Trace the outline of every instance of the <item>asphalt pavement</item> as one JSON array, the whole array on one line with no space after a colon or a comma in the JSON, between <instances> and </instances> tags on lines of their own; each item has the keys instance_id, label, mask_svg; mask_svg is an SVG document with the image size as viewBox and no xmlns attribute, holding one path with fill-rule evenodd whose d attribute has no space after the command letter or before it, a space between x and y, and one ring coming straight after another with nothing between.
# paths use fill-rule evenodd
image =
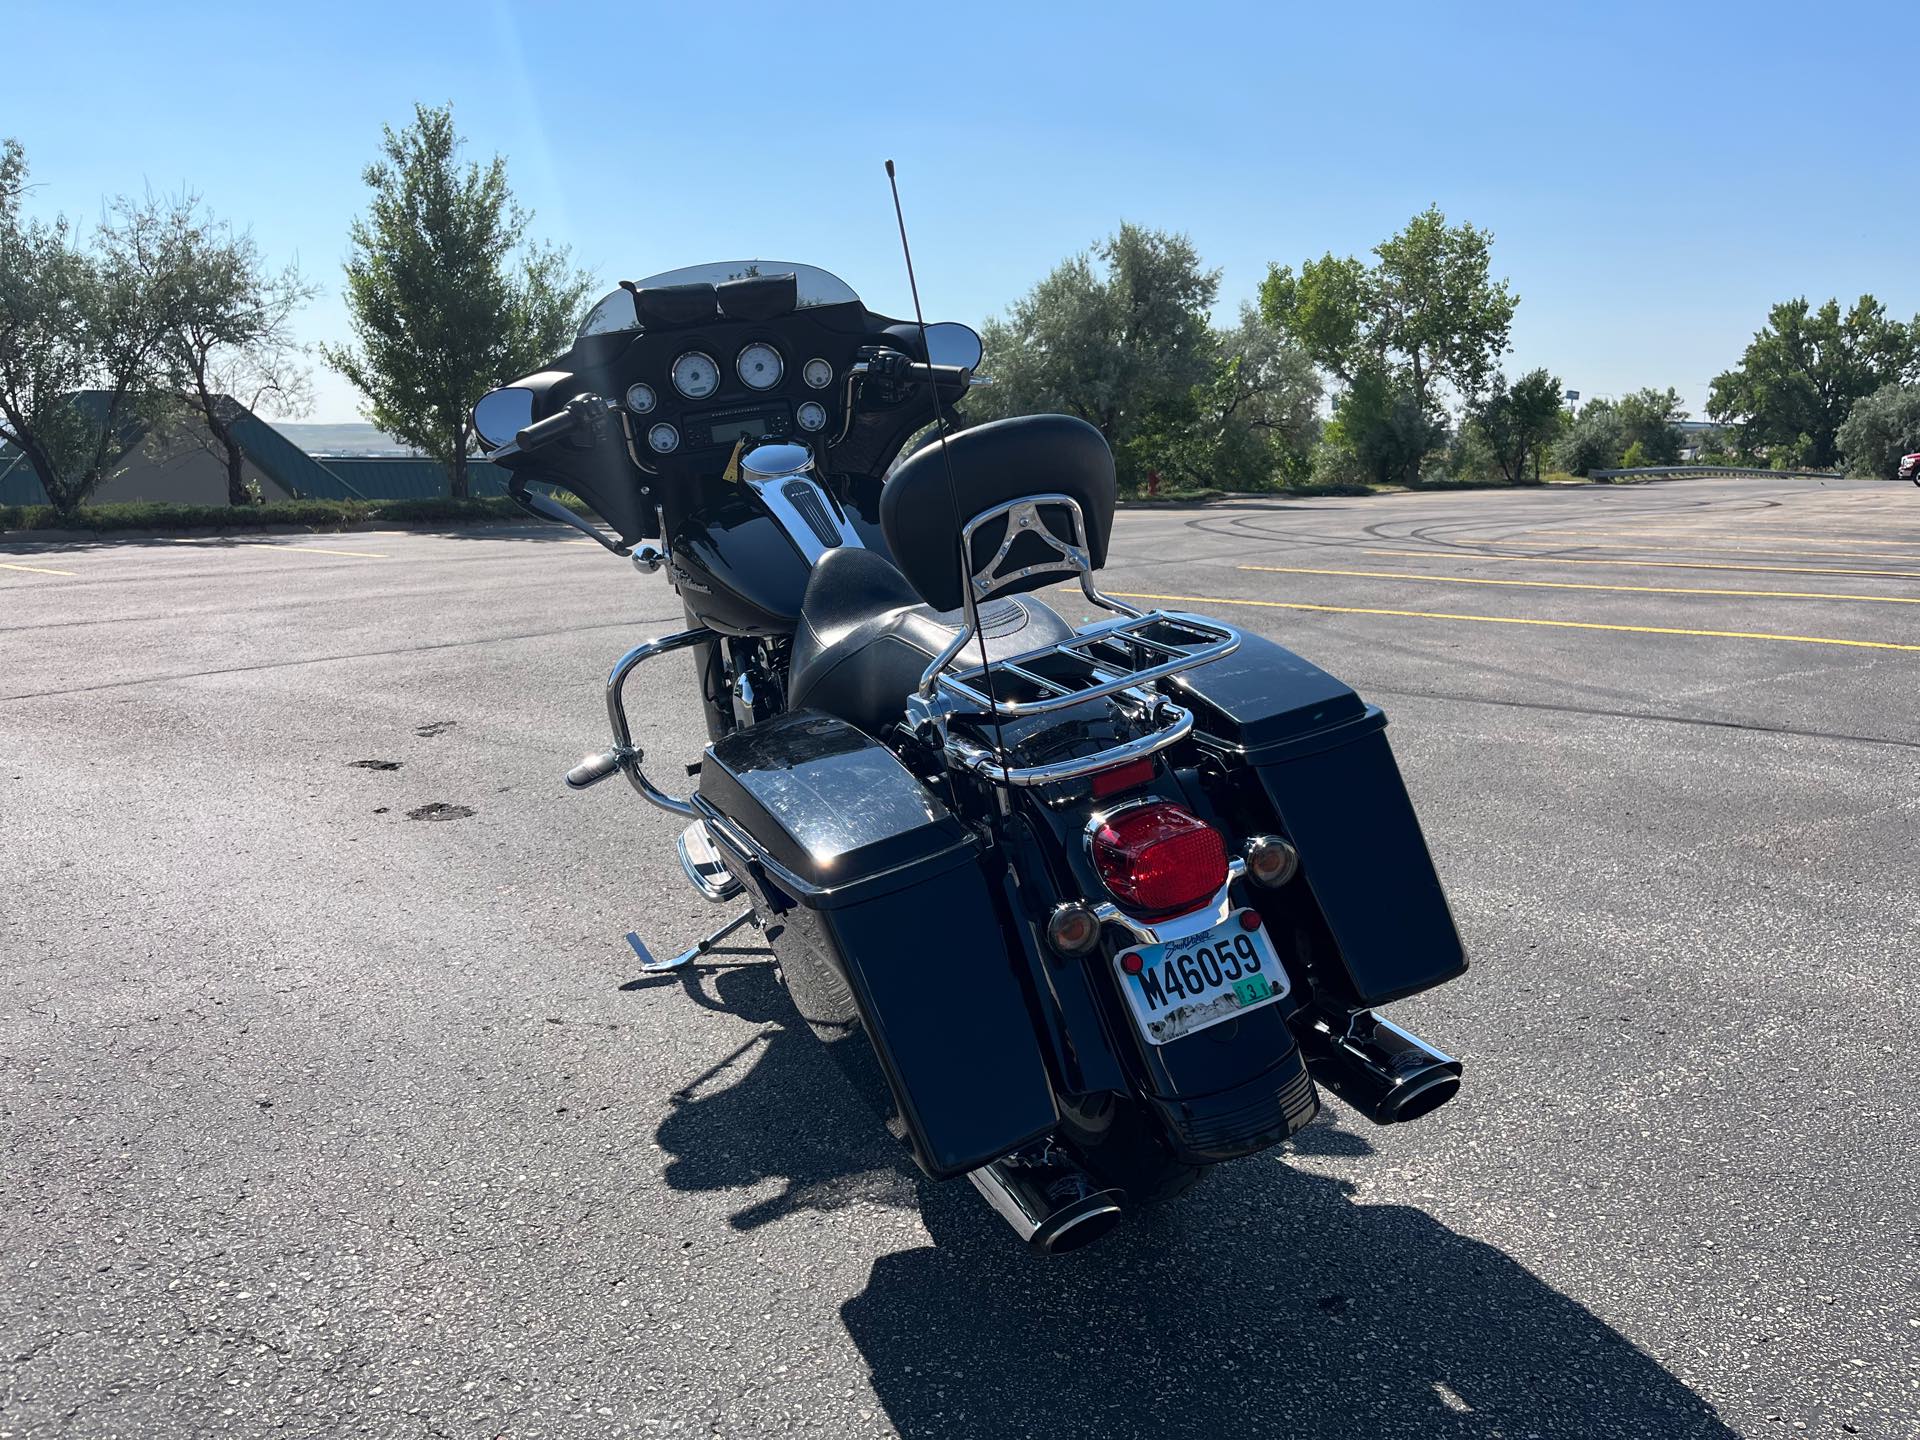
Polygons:
<instances>
[{"instance_id":1,"label":"asphalt pavement","mask_svg":"<svg viewBox=\"0 0 1920 1440\"><path fill-rule=\"evenodd\" d=\"M642 977L627 932L663 954L726 916L687 887L671 849L677 823L615 783L572 795L559 775L606 738L600 682L622 648L682 623L667 585L555 530L0 545L0 1437L370 1436L1469 1437L1920 1436L1920 1137L1911 1038L1919 1032L1920 494L1910 487L1779 479L1215 505L1123 513L1105 586L1274 636L1380 702L1475 964L1466 978L1389 1012L1468 1065L1460 1099L1418 1123L1381 1131L1336 1104L1290 1148L1226 1166L1190 1195L1070 1258L1029 1257L967 1185L925 1182L791 1012L752 934L704 967ZM642 739L667 766L700 746L690 672L676 656L644 679Z\"/></svg>"}]
</instances>

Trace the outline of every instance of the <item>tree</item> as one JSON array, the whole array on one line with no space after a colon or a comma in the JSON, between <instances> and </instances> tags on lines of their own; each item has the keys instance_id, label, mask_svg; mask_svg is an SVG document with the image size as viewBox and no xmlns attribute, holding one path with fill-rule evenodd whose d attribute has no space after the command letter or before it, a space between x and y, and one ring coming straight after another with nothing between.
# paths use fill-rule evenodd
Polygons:
<instances>
[{"instance_id":1,"label":"tree","mask_svg":"<svg viewBox=\"0 0 1920 1440\"><path fill-rule=\"evenodd\" d=\"M1603 399L1589 400L1572 420L1554 451L1555 467L1576 475L1588 476L1595 470L1617 468L1628 443L1620 416L1613 405Z\"/></svg>"},{"instance_id":2,"label":"tree","mask_svg":"<svg viewBox=\"0 0 1920 1440\"><path fill-rule=\"evenodd\" d=\"M1123 223L1115 234L1061 264L1011 307L1006 318L987 321L982 332L996 385L969 398L969 412L979 418L1050 411L1075 415L1098 428L1114 451L1124 480L1131 485L1141 479L1139 437L1194 420L1194 390L1214 377L1215 343L1207 315L1218 291L1219 272L1204 270L1188 237Z\"/></svg>"},{"instance_id":3,"label":"tree","mask_svg":"<svg viewBox=\"0 0 1920 1440\"><path fill-rule=\"evenodd\" d=\"M92 248L83 248L78 231L64 216L48 221L22 218L19 203L28 172L23 150L11 139L0 146L0 438L21 451L57 512L68 518L112 475L146 429L175 279L151 262L152 230L126 219L99 227Z\"/></svg>"},{"instance_id":4,"label":"tree","mask_svg":"<svg viewBox=\"0 0 1920 1440\"><path fill-rule=\"evenodd\" d=\"M1899 461L1906 454L1920 452L1920 384L1908 385L1890 384L1855 403L1837 436L1840 453L1844 456L1851 474L1880 479L1895 479Z\"/></svg>"},{"instance_id":5,"label":"tree","mask_svg":"<svg viewBox=\"0 0 1920 1440\"><path fill-rule=\"evenodd\" d=\"M149 264L175 288L161 353L166 372L166 388L180 409L194 416L193 438L224 464L230 505L251 503L244 477L244 452L235 426L242 416L270 403L282 415L303 414L310 396L303 351L292 335L292 317L317 291L292 264L276 272L268 267L252 237L201 212L192 195L168 202L121 203L122 221L152 235Z\"/></svg>"},{"instance_id":6,"label":"tree","mask_svg":"<svg viewBox=\"0 0 1920 1440\"><path fill-rule=\"evenodd\" d=\"M1183 404L1163 406L1130 442L1132 471L1153 472L1197 486L1249 490L1271 487L1278 471L1304 471L1308 445L1319 428L1315 412L1322 392L1321 382L1304 353L1278 336L1248 305L1234 328L1212 332L1214 356L1209 377L1191 389Z\"/></svg>"},{"instance_id":7,"label":"tree","mask_svg":"<svg viewBox=\"0 0 1920 1440\"><path fill-rule=\"evenodd\" d=\"M446 464L454 497L467 495L467 457L475 442L470 409L487 390L533 369L567 346L591 277L571 267L567 249L531 243L526 239L532 216L513 202L502 157L461 167L451 108L416 105L414 123L401 133L385 126L381 156L362 176L373 194L368 213L352 222L346 293L355 346L322 347L325 358L363 394L373 424Z\"/></svg>"},{"instance_id":8,"label":"tree","mask_svg":"<svg viewBox=\"0 0 1920 1440\"><path fill-rule=\"evenodd\" d=\"M1670 388L1662 392L1649 387L1631 393L1617 402L1614 411L1625 448L1630 450L1638 446L1641 459L1627 464L1630 469L1634 464L1650 466L1671 465L1678 463L1685 439L1677 424L1688 415L1676 390Z\"/></svg>"},{"instance_id":9,"label":"tree","mask_svg":"<svg viewBox=\"0 0 1920 1440\"><path fill-rule=\"evenodd\" d=\"M1838 432L1855 402L1888 384L1920 379L1920 317L1906 324L1889 319L1882 303L1864 294L1843 314L1836 298L1815 309L1802 297L1773 306L1765 326L1754 335L1738 366L1713 379L1708 408L1711 419L1734 425L1739 447L1749 454L1776 448L1794 463L1826 469L1839 459Z\"/></svg>"},{"instance_id":10,"label":"tree","mask_svg":"<svg viewBox=\"0 0 1920 1440\"><path fill-rule=\"evenodd\" d=\"M1349 386L1334 402L1332 420L1322 434L1326 444L1351 456L1353 468L1375 483L1419 485L1427 457L1446 445L1451 431L1445 416L1421 406L1413 390L1382 369L1368 367L1356 371ZM1320 463L1336 472L1345 467L1332 464L1330 458Z\"/></svg>"},{"instance_id":11,"label":"tree","mask_svg":"<svg viewBox=\"0 0 1920 1440\"><path fill-rule=\"evenodd\" d=\"M1530 463L1532 483L1540 483L1540 456L1563 422L1561 382L1543 368L1524 375L1509 388L1504 374L1497 375L1485 400L1469 408L1470 420L1485 441L1504 477L1512 484L1526 483Z\"/></svg>"},{"instance_id":12,"label":"tree","mask_svg":"<svg viewBox=\"0 0 1920 1440\"><path fill-rule=\"evenodd\" d=\"M1492 234L1466 223L1450 227L1438 206L1431 206L1374 249L1375 263L1329 255L1303 263L1297 275L1290 266L1273 264L1259 294L1264 318L1349 388L1369 391L1350 406L1342 428L1347 443L1374 455L1368 471L1384 468L1416 484L1424 457L1447 434L1440 392L1443 386L1464 403L1472 404L1485 388L1500 355L1505 353L1517 298L1490 275ZM1370 436L1363 427L1371 417L1389 429ZM1427 443L1430 449L1410 454L1410 443Z\"/></svg>"}]
</instances>

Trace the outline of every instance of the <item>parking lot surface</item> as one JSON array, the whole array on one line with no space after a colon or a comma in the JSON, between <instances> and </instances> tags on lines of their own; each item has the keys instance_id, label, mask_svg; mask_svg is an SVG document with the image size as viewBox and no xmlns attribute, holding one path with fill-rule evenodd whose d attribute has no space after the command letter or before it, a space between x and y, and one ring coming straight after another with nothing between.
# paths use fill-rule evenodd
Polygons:
<instances>
[{"instance_id":1,"label":"parking lot surface","mask_svg":"<svg viewBox=\"0 0 1920 1440\"><path fill-rule=\"evenodd\" d=\"M672 591L564 532L518 529L0 547L0 1436L1501 1436L1920 1436L1920 1211L1913 1036L1920 1031L1920 491L1784 478L1130 510L1118 520L1107 589L1215 615L1290 645L1389 710L1392 737L1475 964L1467 977L1390 1012L1468 1065L1461 1098L1420 1123L1380 1131L1334 1103L1293 1147L1227 1166L1189 1196L1074 1257L1030 1258L967 1185L924 1182L797 1020L752 939L671 977L641 977L626 933L667 954L727 915L688 888L672 852L676 821L615 784L571 795L559 775L606 739L600 680L622 648L683 623ZM672 775L701 742L689 667L675 656L641 678L643 742Z\"/></svg>"}]
</instances>

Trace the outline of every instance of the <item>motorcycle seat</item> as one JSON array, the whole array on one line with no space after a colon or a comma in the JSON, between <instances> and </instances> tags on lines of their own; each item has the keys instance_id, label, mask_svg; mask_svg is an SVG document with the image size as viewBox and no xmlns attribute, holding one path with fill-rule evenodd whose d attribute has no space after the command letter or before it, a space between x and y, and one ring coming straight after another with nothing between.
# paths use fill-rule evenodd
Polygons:
<instances>
[{"instance_id":1,"label":"motorcycle seat","mask_svg":"<svg viewBox=\"0 0 1920 1440\"><path fill-rule=\"evenodd\" d=\"M837 717L877 738L904 716L906 702L929 665L964 627L964 610L937 611L921 602L917 590L889 560L874 551L845 547L828 550L814 567L802 600L790 666L789 709L808 707ZM982 604L979 613L989 661L1012 658L1062 642L1076 633L1067 621L1032 597L1005 597ZM970 643L963 660L977 659L977 647Z\"/></svg>"}]
</instances>

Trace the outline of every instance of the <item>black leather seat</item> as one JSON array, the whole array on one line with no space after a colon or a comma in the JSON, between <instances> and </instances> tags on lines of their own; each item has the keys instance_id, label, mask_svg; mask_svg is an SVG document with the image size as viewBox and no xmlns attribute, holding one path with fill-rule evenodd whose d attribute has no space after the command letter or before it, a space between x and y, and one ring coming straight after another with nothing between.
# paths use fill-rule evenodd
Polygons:
<instances>
[{"instance_id":1,"label":"black leather seat","mask_svg":"<svg viewBox=\"0 0 1920 1440\"><path fill-rule=\"evenodd\" d=\"M808 707L831 714L876 737L904 717L906 702L931 662L964 626L964 611L933 611L891 561L872 551L844 547L827 551L815 566L803 598L790 667L789 709ZM1074 633L1071 625L1040 602L1029 598L1000 598L983 605L979 612L989 660L1004 659L1065 640ZM979 654L972 643L955 664L962 669Z\"/></svg>"}]
</instances>

